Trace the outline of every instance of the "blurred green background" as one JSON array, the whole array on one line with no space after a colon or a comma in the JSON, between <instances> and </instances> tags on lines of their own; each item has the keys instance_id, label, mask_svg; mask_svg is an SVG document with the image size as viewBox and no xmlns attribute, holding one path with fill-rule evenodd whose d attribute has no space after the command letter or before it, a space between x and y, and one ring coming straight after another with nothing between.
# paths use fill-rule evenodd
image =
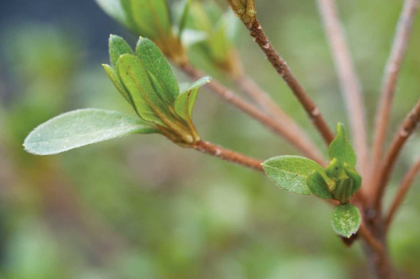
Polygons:
<instances>
[{"instance_id":1,"label":"blurred green background","mask_svg":"<svg viewBox=\"0 0 420 279\"><path fill-rule=\"evenodd\" d=\"M318 199L293 195L279 189L261 174L176 146L161 136L134 136L87 147L52 157L37 157L24 153L22 145L25 136L36 126L57 114L78 108L92 107L132 112L108 80L100 64L108 62L107 43L109 33L122 35L133 45L137 39L105 15L92 0L67 1L63 0L2 0L0 4L0 278L22 279L53 278L227 278L231 279L254 278L366 278L367 270L360 242L347 249L332 230L329 222L332 209ZM257 0L260 20L272 41L324 113L332 127L338 122L348 123L333 64L314 0ZM339 7L357 69L362 81L371 129L383 71L403 0L340 1ZM195 112L195 123L202 138L261 159L283 154L298 154L294 149L250 118L222 102L207 89L202 89ZM389 242L392 258L402 278L420 278L420 240L420 185L415 185L406 200L390 233ZM290 91L263 57L244 29L240 28L238 47L246 72L276 99L280 105L296 119L323 149L323 143ZM392 132L420 96L420 16L418 16L404 64L393 109ZM411 163L419 156L420 140L415 138L407 145L397 167L387 199L391 198L399 181ZM212 71L212 75L218 78L222 74ZM182 80L189 80L179 73Z\"/></svg>"}]
</instances>

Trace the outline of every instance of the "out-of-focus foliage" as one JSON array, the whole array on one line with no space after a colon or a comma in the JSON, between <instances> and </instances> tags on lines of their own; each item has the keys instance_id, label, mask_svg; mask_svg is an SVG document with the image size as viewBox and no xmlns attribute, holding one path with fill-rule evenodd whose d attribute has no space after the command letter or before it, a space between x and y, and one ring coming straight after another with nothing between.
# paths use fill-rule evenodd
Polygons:
<instances>
[{"instance_id":1,"label":"out-of-focus foliage","mask_svg":"<svg viewBox=\"0 0 420 279\"><path fill-rule=\"evenodd\" d=\"M321 217L332 213L332 208L314 198L289 195L276 187L262 175L170 144L162 137L152 135L127 138L88 147L54 157L35 157L23 152L22 140L37 125L58 114L77 108L93 107L130 113L130 108L108 80L100 65L107 61L107 37L100 38L102 49L90 48L95 32L84 34L68 31L69 24L61 24L56 17L42 24L20 20L25 14L16 14L14 20L0 26L0 198L0 278L213 278L362 278L367 276L360 243L347 250L331 229L328 218ZM332 61L314 2L285 0L279 1L257 0L259 17L270 38L329 119L331 126L346 119ZM362 82L371 120L373 114L382 74L402 2L384 4L381 0L366 1L339 1L345 28ZM297 152L257 123L221 102L204 89L197 101L198 111L194 116L198 132L204 138L255 157L265 158ZM418 219L420 215L420 187L414 186L397 218L390 235L390 251L402 278L417 278L420 272L417 260L420 255ZM264 87L321 145L321 141L292 95L265 60L243 29L239 29L239 53L244 70ZM393 112L392 132L420 94L420 58L416 50L420 48L420 18L417 17L408 55L404 63ZM419 153L420 140L414 138L404 151L392 183L391 190ZM57 12L83 31L85 26L79 26L79 14L68 14L57 5ZM205 63L196 55L192 55L197 66L204 67ZM38 0L36 6L53 5ZM100 21L112 21L104 16ZM7 3L2 0L0 10ZM81 1L81 10L87 1Z\"/></svg>"}]
</instances>

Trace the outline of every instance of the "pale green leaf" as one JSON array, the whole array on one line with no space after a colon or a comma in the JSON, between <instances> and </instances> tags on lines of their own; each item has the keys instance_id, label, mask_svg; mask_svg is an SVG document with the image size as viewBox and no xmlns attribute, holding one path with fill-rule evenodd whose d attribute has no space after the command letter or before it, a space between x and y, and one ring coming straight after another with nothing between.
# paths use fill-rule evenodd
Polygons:
<instances>
[{"instance_id":1,"label":"pale green leaf","mask_svg":"<svg viewBox=\"0 0 420 279\"><path fill-rule=\"evenodd\" d=\"M129 23L125 14L125 12L121 4L120 0L95 0L100 7L101 7L103 11L111 17L116 20L120 23L127 26L129 25Z\"/></svg>"},{"instance_id":2,"label":"pale green leaf","mask_svg":"<svg viewBox=\"0 0 420 279\"><path fill-rule=\"evenodd\" d=\"M197 81L184 90L184 92L179 95L175 102L175 109L176 113L184 119L187 120L191 120L192 118L192 113L198 93L199 90L202 86L211 81L211 78L206 76Z\"/></svg>"},{"instance_id":3,"label":"pale green leaf","mask_svg":"<svg viewBox=\"0 0 420 279\"><path fill-rule=\"evenodd\" d=\"M191 0L184 0L181 17L180 17L178 25L178 36L181 37L184 30L186 26L189 15L190 8L191 4Z\"/></svg>"},{"instance_id":4,"label":"pale green leaf","mask_svg":"<svg viewBox=\"0 0 420 279\"><path fill-rule=\"evenodd\" d=\"M331 221L333 229L336 233L340 235L348 238L357 232L361 224L362 219L358 208L350 204L341 204L334 210Z\"/></svg>"},{"instance_id":5,"label":"pale green leaf","mask_svg":"<svg viewBox=\"0 0 420 279\"><path fill-rule=\"evenodd\" d=\"M136 51L137 55L144 67L153 77L151 80L156 89L157 92L166 103L170 106L174 103L179 94L179 88L177 79L171 67L164 56L161 51L151 40L144 38L140 37L140 38L137 44Z\"/></svg>"},{"instance_id":6,"label":"pale green leaf","mask_svg":"<svg viewBox=\"0 0 420 279\"><path fill-rule=\"evenodd\" d=\"M121 137L132 134L147 134L160 132L157 128L143 121L138 116L132 116L117 112L97 109L83 109L66 113L55 117L34 129L25 140L24 145L26 151L33 154L40 155L51 155L56 154L80 147L112 139Z\"/></svg>"},{"instance_id":7,"label":"pale green leaf","mask_svg":"<svg viewBox=\"0 0 420 279\"><path fill-rule=\"evenodd\" d=\"M163 101L152 85L148 74L140 60L136 56L127 54L122 56L121 56L117 63L118 73L124 86L130 94L138 114L145 120L159 125L166 126L164 119L170 119L170 115L168 111L169 107Z\"/></svg>"},{"instance_id":8,"label":"pale green leaf","mask_svg":"<svg viewBox=\"0 0 420 279\"><path fill-rule=\"evenodd\" d=\"M330 145L329 150L329 156L331 160L335 158L342 164L346 163L349 166L353 168L356 166L356 156L354 151L351 145L346 138L345 131L341 123L338 123L337 128L337 135Z\"/></svg>"},{"instance_id":9,"label":"pale green leaf","mask_svg":"<svg viewBox=\"0 0 420 279\"><path fill-rule=\"evenodd\" d=\"M313 194L321 198L326 199L332 199L333 195L330 190L328 184L325 179L325 174L322 174L320 171L316 170L318 171L313 171L307 178L307 185Z\"/></svg>"},{"instance_id":10,"label":"pale green leaf","mask_svg":"<svg viewBox=\"0 0 420 279\"><path fill-rule=\"evenodd\" d=\"M204 41L208 39L208 37L206 33L201 31L198 31L190 29L185 29L182 34L181 40L183 45L189 47L196 44Z\"/></svg>"},{"instance_id":11,"label":"pale green leaf","mask_svg":"<svg viewBox=\"0 0 420 279\"><path fill-rule=\"evenodd\" d=\"M134 54L133 50L123 38L115 35L110 35L109 42L109 50L111 65L116 68L117 62L118 60L121 55L128 54Z\"/></svg>"},{"instance_id":12,"label":"pale green leaf","mask_svg":"<svg viewBox=\"0 0 420 279\"><path fill-rule=\"evenodd\" d=\"M140 35L148 37L152 39L169 38L172 34L172 26L170 13L168 5L166 0L130 0L131 7L132 17L135 23L138 28L142 32Z\"/></svg>"},{"instance_id":13,"label":"pale green leaf","mask_svg":"<svg viewBox=\"0 0 420 279\"><path fill-rule=\"evenodd\" d=\"M123 84L122 83L118 74L117 70L109 65L104 64L102 65L107 75L118 91L126 100L127 102L135 108L135 107L132 100L130 95L126 89L125 89Z\"/></svg>"},{"instance_id":14,"label":"pale green leaf","mask_svg":"<svg viewBox=\"0 0 420 279\"><path fill-rule=\"evenodd\" d=\"M309 159L303 157L295 156L278 156L270 159L266 161L262 165L266 173L271 180L277 185L283 189L297 194L310 195L311 191L306 183L307 177L314 171L324 172L322 167L315 162Z\"/></svg>"}]
</instances>

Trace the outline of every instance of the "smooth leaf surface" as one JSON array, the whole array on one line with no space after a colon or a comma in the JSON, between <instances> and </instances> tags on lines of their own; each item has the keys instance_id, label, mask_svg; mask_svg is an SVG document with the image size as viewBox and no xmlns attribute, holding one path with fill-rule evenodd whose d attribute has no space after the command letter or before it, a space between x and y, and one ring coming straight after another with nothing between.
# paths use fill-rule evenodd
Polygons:
<instances>
[{"instance_id":1,"label":"smooth leaf surface","mask_svg":"<svg viewBox=\"0 0 420 279\"><path fill-rule=\"evenodd\" d=\"M183 35L182 34L186 26L189 15L191 4L191 0L184 0L182 11L179 21L178 26L178 35L179 37Z\"/></svg>"},{"instance_id":2,"label":"smooth leaf surface","mask_svg":"<svg viewBox=\"0 0 420 279\"><path fill-rule=\"evenodd\" d=\"M130 94L137 112L144 120L164 126L166 125L163 119L170 119L171 117L168 111L169 106L161 100L159 95L155 90L150 81L148 74L140 60L135 56L126 54L126 55L121 56L117 63L118 73L123 84Z\"/></svg>"},{"instance_id":3,"label":"smooth leaf surface","mask_svg":"<svg viewBox=\"0 0 420 279\"><path fill-rule=\"evenodd\" d=\"M114 35L110 35L109 42L109 49L110 59L112 66L116 67L119 57L125 54L134 54L133 50L132 49L126 41L121 37Z\"/></svg>"},{"instance_id":4,"label":"smooth leaf surface","mask_svg":"<svg viewBox=\"0 0 420 279\"><path fill-rule=\"evenodd\" d=\"M341 204L335 209L333 213L331 223L332 221L332 226L335 232L340 235L348 238L357 232L361 224L361 216L358 208L350 204Z\"/></svg>"},{"instance_id":5,"label":"smooth leaf surface","mask_svg":"<svg viewBox=\"0 0 420 279\"><path fill-rule=\"evenodd\" d=\"M331 199L333 198L333 194L332 194L324 177L326 175L322 175L322 173L318 171L314 171L308 176L307 181L307 185L313 194L321 198L326 199Z\"/></svg>"},{"instance_id":6,"label":"smooth leaf surface","mask_svg":"<svg viewBox=\"0 0 420 279\"><path fill-rule=\"evenodd\" d=\"M348 165L353 168L356 166L356 156L353 148L347 140L344 129L341 123L338 123L337 128L337 135L330 145L329 150L329 156L331 160L335 158L342 164L346 163Z\"/></svg>"},{"instance_id":7,"label":"smooth leaf surface","mask_svg":"<svg viewBox=\"0 0 420 279\"><path fill-rule=\"evenodd\" d=\"M111 17L116 20L120 23L124 25L128 25L129 23L127 20L124 10L121 4L120 0L95 0L100 7L101 7L103 11Z\"/></svg>"},{"instance_id":8,"label":"smooth leaf surface","mask_svg":"<svg viewBox=\"0 0 420 279\"><path fill-rule=\"evenodd\" d=\"M309 159L303 157L295 156L278 156L270 159L266 161L262 165L266 173L271 180L277 185L285 190L298 194L306 195L310 195L311 191L307 185L306 182L307 177L314 171L324 172L323 168L315 162ZM325 178L327 181L328 179L326 176Z\"/></svg>"},{"instance_id":9,"label":"smooth leaf surface","mask_svg":"<svg viewBox=\"0 0 420 279\"><path fill-rule=\"evenodd\" d=\"M202 86L211 81L211 77L204 77L194 83L184 90L184 92L179 95L175 102L175 109L176 113L184 119L188 121L192 119L192 114L199 90Z\"/></svg>"},{"instance_id":10,"label":"smooth leaf surface","mask_svg":"<svg viewBox=\"0 0 420 279\"><path fill-rule=\"evenodd\" d=\"M157 92L166 103L171 106L179 94L179 87L177 79L171 67L164 56L161 51L151 40L144 38L140 37L140 38L137 44L136 51L137 55L141 62L144 66L147 71L153 76L152 81L157 90Z\"/></svg>"},{"instance_id":11,"label":"smooth leaf surface","mask_svg":"<svg viewBox=\"0 0 420 279\"><path fill-rule=\"evenodd\" d=\"M168 5L166 0L130 0L131 10L131 14L134 21L136 25L141 31L140 35L148 37L152 39L163 38L167 38L172 36L172 26L170 13Z\"/></svg>"},{"instance_id":12,"label":"smooth leaf surface","mask_svg":"<svg viewBox=\"0 0 420 279\"><path fill-rule=\"evenodd\" d=\"M56 154L80 147L132 134L147 134L160 132L155 127L143 121L138 116L132 116L117 112L97 109L83 109L66 113L55 117L34 129L25 140L24 145L26 151L33 154L40 155L49 155Z\"/></svg>"},{"instance_id":13,"label":"smooth leaf surface","mask_svg":"<svg viewBox=\"0 0 420 279\"><path fill-rule=\"evenodd\" d=\"M123 85L118 74L117 70L109 65L104 64L102 65L108 77L114 85L118 91L126 100L133 108L135 108L132 100L130 95Z\"/></svg>"}]
</instances>

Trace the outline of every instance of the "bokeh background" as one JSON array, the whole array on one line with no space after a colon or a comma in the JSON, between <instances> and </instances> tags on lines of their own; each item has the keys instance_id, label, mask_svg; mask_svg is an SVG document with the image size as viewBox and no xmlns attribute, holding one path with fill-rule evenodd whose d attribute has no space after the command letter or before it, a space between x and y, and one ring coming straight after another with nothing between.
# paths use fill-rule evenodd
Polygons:
<instances>
[{"instance_id":1,"label":"bokeh background","mask_svg":"<svg viewBox=\"0 0 420 279\"><path fill-rule=\"evenodd\" d=\"M58 114L74 109L91 107L132 112L108 80L100 64L108 62L107 41L110 33L122 35L133 45L137 38L105 15L92 0L1 0L0 5L0 278L24 279L51 278L227 278L231 279L254 278L366 278L367 270L360 242L347 249L332 231L329 221L332 209L315 198L292 195L279 189L261 174L176 146L161 136L134 136L107 142L51 157L35 157L24 152L22 146L25 136L37 125ZM323 111L332 127L338 122L348 123L333 64L314 0L257 0L259 17L270 38ZM362 81L371 129L383 71L403 0L338 0L340 10L357 69ZM195 121L202 138L261 159L283 154L298 154L293 148L248 117L222 102L207 89L202 89L195 112ZM399 213L389 238L392 258L402 278L419 278L420 236L420 185L414 185ZM323 144L296 100L241 27L238 47L246 71L296 119L323 149ZM393 109L391 133L420 96L420 16L418 16L404 64ZM397 167L387 198L389 200L403 174L420 153L420 139L413 138L407 145ZM209 71L214 77L222 77L220 73ZM180 79L189 80L180 72Z\"/></svg>"}]
</instances>

